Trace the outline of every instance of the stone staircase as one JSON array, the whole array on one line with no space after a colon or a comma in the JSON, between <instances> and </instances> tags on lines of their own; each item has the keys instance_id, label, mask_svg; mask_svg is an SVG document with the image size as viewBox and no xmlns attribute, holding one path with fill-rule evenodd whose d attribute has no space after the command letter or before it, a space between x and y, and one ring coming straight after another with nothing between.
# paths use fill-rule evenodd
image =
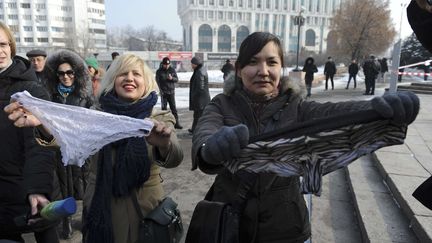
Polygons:
<instances>
[{"instance_id":1,"label":"stone staircase","mask_svg":"<svg viewBox=\"0 0 432 243\"><path fill-rule=\"evenodd\" d=\"M415 93L422 94L432 94L432 82L430 81L428 82L414 82L408 85L404 84L405 85L398 85L398 91L411 91Z\"/></svg>"}]
</instances>

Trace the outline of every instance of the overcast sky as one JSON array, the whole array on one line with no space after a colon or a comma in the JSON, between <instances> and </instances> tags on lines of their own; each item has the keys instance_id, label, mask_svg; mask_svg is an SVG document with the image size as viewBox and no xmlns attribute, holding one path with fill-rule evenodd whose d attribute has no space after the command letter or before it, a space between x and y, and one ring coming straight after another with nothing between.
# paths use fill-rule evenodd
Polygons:
<instances>
[{"instance_id":1,"label":"overcast sky","mask_svg":"<svg viewBox=\"0 0 432 243\"><path fill-rule=\"evenodd\" d=\"M176 40L181 41L182 37L182 27L180 23L180 19L177 13L177 0L157 0L153 1L143 0L105 0L106 10L106 23L108 28L115 27L121 27L129 25L137 29L152 25L157 29L167 32L168 36ZM396 29L399 33L399 25L401 17L401 3L409 3L409 0L391 0L390 5L393 20ZM403 37L409 36L412 32L410 27L406 18L406 11L403 11L402 34Z\"/></svg>"}]
</instances>

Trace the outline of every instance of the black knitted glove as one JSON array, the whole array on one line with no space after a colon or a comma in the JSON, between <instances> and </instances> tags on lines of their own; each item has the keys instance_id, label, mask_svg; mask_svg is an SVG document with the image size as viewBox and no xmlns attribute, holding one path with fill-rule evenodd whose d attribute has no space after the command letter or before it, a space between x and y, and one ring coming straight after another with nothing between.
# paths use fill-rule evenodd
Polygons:
<instances>
[{"instance_id":1,"label":"black knitted glove","mask_svg":"<svg viewBox=\"0 0 432 243\"><path fill-rule=\"evenodd\" d=\"M215 133L208 138L201 150L201 157L207 162L213 164L217 164L223 161L231 159L237 155L238 155L241 149L247 146L249 138L249 131L247 127L243 123L232 127L224 126Z\"/></svg>"},{"instance_id":2,"label":"black knitted glove","mask_svg":"<svg viewBox=\"0 0 432 243\"><path fill-rule=\"evenodd\" d=\"M419 111L420 104L419 99L417 95L410 91L402 91L392 94L386 94L381 97L376 97L371 100L373 109L375 109L382 117L391 119L397 124L408 124L412 123L415 119Z\"/></svg>"}]
</instances>

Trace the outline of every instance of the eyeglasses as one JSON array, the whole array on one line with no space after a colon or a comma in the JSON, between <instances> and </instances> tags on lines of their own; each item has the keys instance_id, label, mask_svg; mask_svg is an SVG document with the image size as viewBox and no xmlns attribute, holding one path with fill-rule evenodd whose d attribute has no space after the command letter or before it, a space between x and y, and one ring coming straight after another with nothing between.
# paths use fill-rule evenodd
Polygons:
<instances>
[{"instance_id":1,"label":"eyeglasses","mask_svg":"<svg viewBox=\"0 0 432 243\"><path fill-rule=\"evenodd\" d=\"M68 70L66 71L57 71L57 76L62 77L64 77L65 73L68 77L73 77L74 75L74 71L72 70Z\"/></svg>"},{"instance_id":2,"label":"eyeglasses","mask_svg":"<svg viewBox=\"0 0 432 243\"><path fill-rule=\"evenodd\" d=\"M10 45L10 43L8 42L0 42L0 49L4 50L7 49Z\"/></svg>"}]
</instances>

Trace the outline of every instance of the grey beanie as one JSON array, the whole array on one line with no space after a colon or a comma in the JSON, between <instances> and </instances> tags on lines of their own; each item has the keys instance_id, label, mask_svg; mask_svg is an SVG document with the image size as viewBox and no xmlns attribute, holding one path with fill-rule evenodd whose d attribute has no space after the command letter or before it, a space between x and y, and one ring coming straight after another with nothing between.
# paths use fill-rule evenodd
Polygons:
<instances>
[{"instance_id":1,"label":"grey beanie","mask_svg":"<svg viewBox=\"0 0 432 243\"><path fill-rule=\"evenodd\" d=\"M197 57L194 57L191 59L191 63L197 65L201 65L202 64L202 60L201 59Z\"/></svg>"}]
</instances>

